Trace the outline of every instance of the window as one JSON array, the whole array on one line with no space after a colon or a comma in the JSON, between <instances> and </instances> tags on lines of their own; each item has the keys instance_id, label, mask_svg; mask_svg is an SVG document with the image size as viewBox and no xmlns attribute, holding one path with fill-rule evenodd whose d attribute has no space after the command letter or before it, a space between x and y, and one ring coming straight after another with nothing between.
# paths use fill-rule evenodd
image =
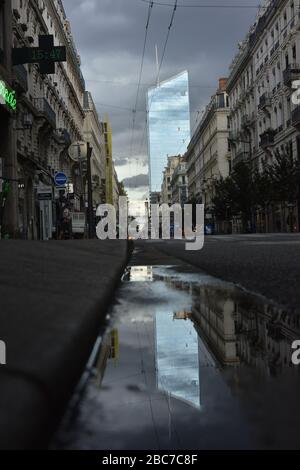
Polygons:
<instances>
[{"instance_id":1,"label":"window","mask_svg":"<svg viewBox=\"0 0 300 470\"><path fill-rule=\"evenodd\" d=\"M291 17L293 20L295 13L295 8L294 3L291 3L291 8L290 6L291 10Z\"/></svg>"},{"instance_id":2,"label":"window","mask_svg":"<svg viewBox=\"0 0 300 470\"><path fill-rule=\"evenodd\" d=\"M300 160L300 137L297 137L297 158L299 162Z\"/></svg>"},{"instance_id":3,"label":"window","mask_svg":"<svg viewBox=\"0 0 300 470\"><path fill-rule=\"evenodd\" d=\"M293 143L292 139L289 143L289 152L291 157L293 157Z\"/></svg>"},{"instance_id":4,"label":"window","mask_svg":"<svg viewBox=\"0 0 300 470\"><path fill-rule=\"evenodd\" d=\"M3 60L4 42L4 3L0 2L0 64Z\"/></svg>"},{"instance_id":5,"label":"window","mask_svg":"<svg viewBox=\"0 0 300 470\"><path fill-rule=\"evenodd\" d=\"M285 27L287 24L287 14L288 13L284 12L284 17L283 15L284 22Z\"/></svg>"}]
</instances>

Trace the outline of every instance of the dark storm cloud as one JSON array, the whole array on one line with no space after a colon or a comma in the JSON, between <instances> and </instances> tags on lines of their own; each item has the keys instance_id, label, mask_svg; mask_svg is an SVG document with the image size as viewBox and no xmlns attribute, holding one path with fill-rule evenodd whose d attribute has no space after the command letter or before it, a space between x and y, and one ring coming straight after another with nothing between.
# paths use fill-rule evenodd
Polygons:
<instances>
[{"instance_id":1,"label":"dark storm cloud","mask_svg":"<svg viewBox=\"0 0 300 470\"><path fill-rule=\"evenodd\" d=\"M149 183L149 179L148 175L141 175L134 176L126 178L123 181L125 188L129 188L134 189L139 188L143 188L147 187Z\"/></svg>"},{"instance_id":2,"label":"dark storm cloud","mask_svg":"<svg viewBox=\"0 0 300 470\"><path fill-rule=\"evenodd\" d=\"M114 163L116 167L123 167L129 164L130 162L129 158L127 157L122 157L114 159ZM139 164L141 166L146 166L146 163L144 161L140 161Z\"/></svg>"},{"instance_id":3,"label":"dark storm cloud","mask_svg":"<svg viewBox=\"0 0 300 470\"><path fill-rule=\"evenodd\" d=\"M126 157L130 159L139 158L139 162L147 162L145 124L145 97L147 86L141 85L133 144L131 152L131 127L144 37L148 5L138 0L64 0L65 7L82 61L82 65L87 87L93 94L100 116L108 112L113 130L113 149L114 157L117 161ZM228 74L228 67L237 49L237 42L243 39L255 16L255 9L208 9L178 8L171 33L161 73L162 80L185 69L189 69L192 124L198 114L208 102L216 87L218 78ZM154 84L156 76L155 63L155 44L157 44L161 55L171 15L172 9L165 7L154 6L149 28L142 83L148 85ZM244 0L221 0L225 4L243 4ZM200 4L203 0L188 0L189 4ZM256 5L258 0L247 0L247 5Z\"/></svg>"},{"instance_id":4,"label":"dark storm cloud","mask_svg":"<svg viewBox=\"0 0 300 470\"><path fill-rule=\"evenodd\" d=\"M126 166L128 163L128 158L118 158L120 159L115 159L114 162L115 166L118 167Z\"/></svg>"}]
</instances>

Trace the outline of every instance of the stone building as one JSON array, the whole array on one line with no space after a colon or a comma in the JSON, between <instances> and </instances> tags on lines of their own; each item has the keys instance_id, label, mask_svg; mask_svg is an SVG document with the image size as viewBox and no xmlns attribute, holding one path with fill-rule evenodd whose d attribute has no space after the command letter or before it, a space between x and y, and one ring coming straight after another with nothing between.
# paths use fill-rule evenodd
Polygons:
<instances>
[{"instance_id":1,"label":"stone building","mask_svg":"<svg viewBox=\"0 0 300 470\"><path fill-rule=\"evenodd\" d=\"M85 85L80 68L80 58L75 47L69 24L61 0L12 0L12 25L13 29L12 44L14 48L39 46L39 36L53 35L54 46L65 46L67 50L67 62L55 62L55 74L41 74L39 64L26 64L13 67L13 82L18 95L18 105L14 123L15 151L10 157L18 182L13 193L13 200L16 207L16 218L10 213L10 223L8 229L11 235L16 234L25 239L50 239L55 235L59 213L59 191L55 188L54 175L58 172L64 172L68 178L69 187L72 187L72 207L78 210L83 206L82 184L78 164L69 158L68 148L72 142L82 141L84 121L83 96Z\"/></svg>"},{"instance_id":2,"label":"stone building","mask_svg":"<svg viewBox=\"0 0 300 470\"><path fill-rule=\"evenodd\" d=\"M265 164L273 164L275 152L284 154L290 152L295 159L299 159L300 151L300 107L293 105L291 98L293 92L292 81L300 79L300 21L299 0L270 0L264 4L266 8L261 10L243 42L239 44L239 50L230 68L230 74L227 84L230 106L230 141L232 153L232 163L233 167L242 161L249 163L251 169L257 169L261 171ZM286 201L259 209L256 214L256 231L286 231L291 229L287 217L292 216L294 230L299 230L299 205L297 201L287 207ZM241 231L241 225L237 219L234 224L234 231Z\"/></svg>"},{"instance_id":3,"label":"stone building","mask_svg":"<svg viewBox=\"0 0 300 470\"><path fill-rule=\"evenodd\" d=\"M163 177L160 202L164 204L172 204L172 188L171 184L173 175L176 168L180 162L182 157L179 155L175 155L177 156L169 156L168 159L168 163L164 170Z\"/></svg>"},{"instance_id":4,"label":"stone building","mask_svg":"<svg viewBox=\"0 0 300 470\"><path fill-rule=\"evenodd\" d=\"M106 160L105 169L105 199L106 203L113 205L114 201L114 183L113 185L114 177L114 171L112 151L112 130L107 115L102 123L101 122L102 132L104 138L105 156Z\"/></svg>"},{"instance_id":5,"label":"stone building","mask_svg":"<svg viewBox=\"0 0 300 470\"><path fill-rule=\"evenodd\" d=\"M118 176L116 171L114 163L113 164L113 204L118 214L119 208L119 200L120 192Z\"/></svg>"},{"instance_id":6,"label":"stone building","mask_svg":"<svg viewBox=\"0 0 300 470\"><path fill-rule=\"evenodd\" d=\"M91 93L85 90L84 97L84 109L85 113L84 130L84 140L89 143L92 148L91 165L91 170L93 193L93 206L95 210L99 204L105 202L105 184L106 162L105 149L104 136L102 132L102 127Z\"/></svg>"},{"instance_id":7,"label":"stone building","mask_svg":"<svg viewBox=\"0 0 300 470\"><path fill-rule=\"evenodd\" d=\"M171 183L171 200L172 204L179 204L183 207L188 201L188 185L187 168L187 164L184 157L181 157L175 170L172 176Z\"/></svg>"},{"instance_id":8,"label":"stone building","mask_svg":"<svg viewBox=\"0 0 300 470\"><path fill-rule=\"evenodd\" d=\"M17 185L16 181L16 168L12 161L11 157L14 153L14 146L15 146L13 129L17 106L18 106L18 97L14 95L13 102L9 103L6 93L10 94L16 90L13 89L11 55L12 55L11 47L12 29L12 11L11 0L5 0L0 2L0 137L0 230L0 240L2 232L2 225L6 226L10 225L10 220L7 214L14 220L16 217L17 209L11 196L12 192L16 190ZM4 176L9 182L7 188L4 188ZM4 197L4 190L9 188L8 198Z\"/></svg>"},{"instance_id":9,"label":"stone building","mask_svg":"<svg viewBox=\"0 0 300 470\"><path fill-rule=\"evenodd\" d=\"M213 95L195 132L188 147L186 155L189 199L195 202L205 204L205 210L206 220L212 222L213 220L213 212L212 201L214 193L214 182L218 179L228 177L230 170L230 161L231 157L228 145L228 127L229 105L226 89L227 79L223 78L219 80L219 86L217 92Z\"/></svg>"}]
</instances>

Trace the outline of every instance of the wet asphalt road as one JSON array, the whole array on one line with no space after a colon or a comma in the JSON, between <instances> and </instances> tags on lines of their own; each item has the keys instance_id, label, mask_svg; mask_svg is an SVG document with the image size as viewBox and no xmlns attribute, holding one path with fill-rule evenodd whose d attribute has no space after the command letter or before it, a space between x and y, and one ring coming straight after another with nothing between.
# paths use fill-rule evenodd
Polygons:
<instances>
[{"instance_id":1,"label":"wet asphalt road","mask_svg":"<svg viewBox=\"0 0 300 470\"><path fill-rule=\"evenodd\" d=\"M298 402L300 379L299 368L291 364L291 342L300 337L299 316L287 314L275 305L238 289L232 285L211 277L202 271L168 254L167 251L176 250L176 246L160 248L159 243L137 243L129 268L117 293L115 304L111 310L105 334L100 335L101 347L93 363L92 374L76 406L71 405L52 444L52 448L61 449L123 450L230 449L283 449L300 447Z\"/></svg>"},{"instance_id":2,"label":"wet asphalt road","mask_svg":"<svg viewBox=\"0 0 300 470\"><path fill-rule=\"evenodd\" d=\"M255 235L218 236L206 237L203 250L190 252L186 251L184 241L155 241L137 242L136 247L143 247L143 258L145 264L150 263L153 256L155 260L169 255L175 263L187 262L218 278L239 284L249 290L264 295L269 299L274 300L288 309L292 309L300 313L300 234L271 234L263 235L257 234Z\"/></svg>"}]
</instances>

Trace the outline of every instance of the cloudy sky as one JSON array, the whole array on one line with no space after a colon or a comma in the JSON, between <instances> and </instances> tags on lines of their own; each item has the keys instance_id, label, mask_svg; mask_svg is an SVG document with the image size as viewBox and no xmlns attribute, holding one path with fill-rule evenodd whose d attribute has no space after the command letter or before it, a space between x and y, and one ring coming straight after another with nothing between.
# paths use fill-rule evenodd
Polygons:
<instances>
[{"instance_id":1,"label":"cloudy sky","mask_svg":"<svg viewBox=\"0 0 300 470\"><path fill-rule=\"evenodd\" d=\"M156 79L155 43L161 55L172 13L172 7L154 5L150 22L144 65L133 144L131 149L132 110L134 110L145 31L148 6L145 0L63 0L67 15L70 21L75 41L82 59L82 68L86 81L86 88L92 92L100 116L109 115L113 130L113 154L120 181L124 178L131 198L143 198L147 195L146 176L148 172L145 128L146 110L145 94L148 87L154 84ZM179 0L178 5L210 5L210 8L198 8L186 7L177 9L161 72L162 80L187 69L190 74L191 127L193 127L217 86L218 77L228 75L228 67L237 49L237 43L242 40L256 16L258 0ZM161 3L173 4L175 0L160 0ZM213 5L222 5L222 8L212 8ZM225 8L226 5L235 6L239 8Z\"/></svg>"}]
</instances>

